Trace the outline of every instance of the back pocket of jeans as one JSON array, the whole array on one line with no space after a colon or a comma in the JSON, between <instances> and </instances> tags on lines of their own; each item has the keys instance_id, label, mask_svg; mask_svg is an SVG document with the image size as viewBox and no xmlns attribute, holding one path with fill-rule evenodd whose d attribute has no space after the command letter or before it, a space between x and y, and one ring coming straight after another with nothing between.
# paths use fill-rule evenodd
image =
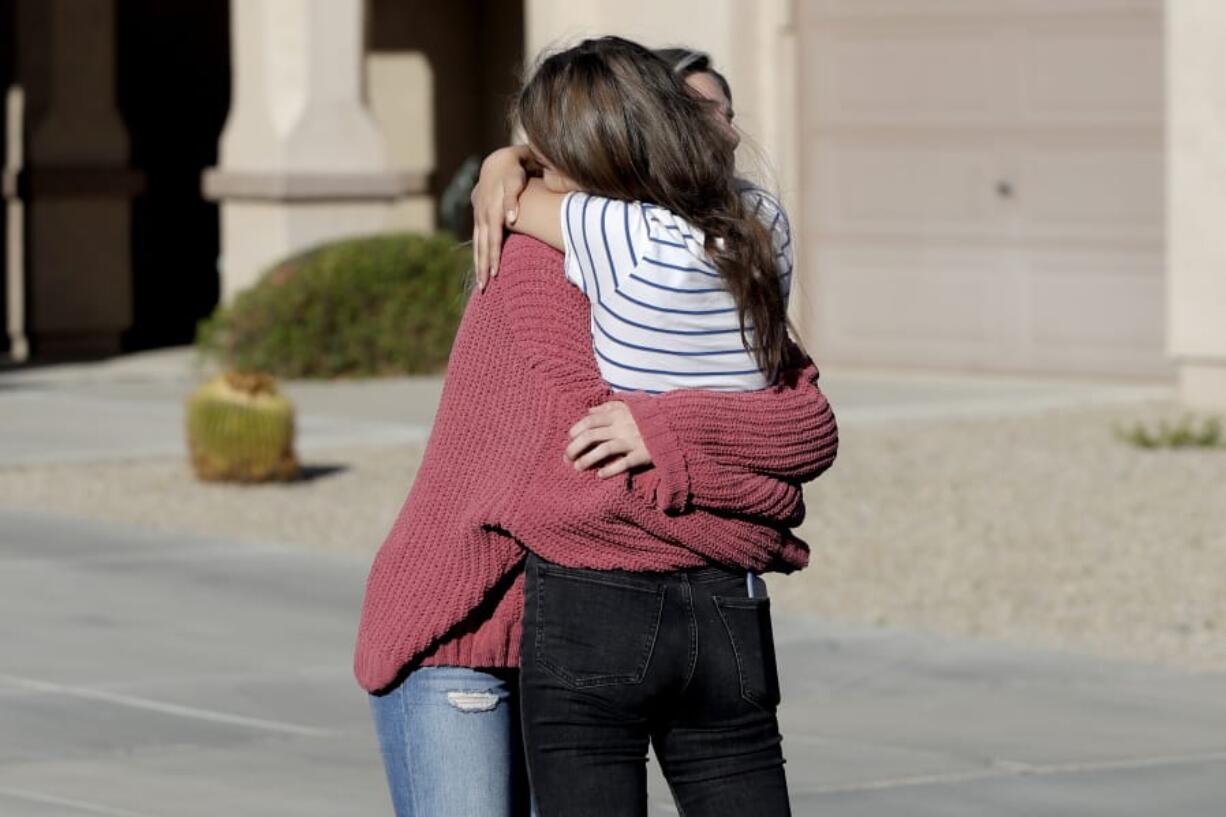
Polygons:
<instances>
[{"instance_id":1,"label":"back pocket of jeans","mask_svg":"<svg viewBox=\"0 0 1226 817\"><path fill-rule=\"evenodd\" d=\"M728 597L714 596L712 598L729 638L737 665L742 697L759 707L772 710L780 704L780 692L770 612L770 599L764 598Z\"/></svg>"},{"instance_id":2,"label":"back pocket of jeans","mask_svg":"<svg viewBox=\"0 0 1226 817\"><path fill-rule=\"evenodd\" d=\"M577 570L555 566L541 566L536 585L536 657L540 665L575 688L613 684L641 683L650 662L658 632L664 597L664 588L639 586L600 576L598 571Z\"/></svg>"}]
</instances>

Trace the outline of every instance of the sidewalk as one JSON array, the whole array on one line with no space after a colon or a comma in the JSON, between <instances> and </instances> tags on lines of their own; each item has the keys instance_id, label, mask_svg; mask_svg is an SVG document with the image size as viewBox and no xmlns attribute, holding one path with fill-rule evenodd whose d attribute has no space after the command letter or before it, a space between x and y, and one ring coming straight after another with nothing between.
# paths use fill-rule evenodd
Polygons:
<instances>
[{"instance_id":1,"label":"sidewalk","mask_svg":"<svg viewBox=\"0 0 1226 817\"><path fill-rule=\"evenodd\" d=\"M0 372L0 463L7 465L183 456L184 400L208 375L198 367L191 349L174 349L140 354L101 363L54 366ZM299 448L306 454L342 445L385 445L426 440L443 383L440 377L334 382L305 382L285 384L285 390L297 407Z\"/></svg>"},{"instance_id":2,"label":"sidewalk","mask_svg":"<svg viewBox=\"0 0 1226 817\"><path fill-rule=\"evenodd\" d=\"M189 349L174 349L133 355L102 363L53 366L0 373L0 464L104 460L183 455L182 403L195 384L205 379ZM841 426L935 419L1018 416L1067 407L1127 405L1169 399L1174 391L1168 386L912 373L846 371L831 368L823 374L823 387L837 408ZM441 376L358 381L292 382L283 386L299 410L299 446L308 453L346 444L383 445L426 440L442 386Z\"/></svg>"},{"instance_id":3,"label":"sidewalk","mask_svg":"<svg viewBox=\"0 0 1226 817\"><path fill-rule=\"evenodd\" d=\"M350 677L350 651L369 553L301 547L296 539L202 536L169 520L164 531L14 508L1 494L0 569L0 817L195 817L199 815L386 815L390 813L364 699ZM775 622L784 695L783 719L795 814L819 817L1023 817L1067 815L1215 817L1226 800L1226 674L1199 674L1006 646L998 643L843 624L811 616L779 613ZM54 469L68 487L67 470L116 459L167 461L182 456L181 400L194 381L180 351L102 364L0 373L0 471ZM1054 408L1143 404L1170 396L1160 387L828 371L824 381L846 429L957 418L1039 415ZM409 449L427 433L440 382L432 378L341 384L291 384L288 389L300 408L303 451ZM659 777L653 776L652 815L675 815Z\"/></svg>"}]
</instances>

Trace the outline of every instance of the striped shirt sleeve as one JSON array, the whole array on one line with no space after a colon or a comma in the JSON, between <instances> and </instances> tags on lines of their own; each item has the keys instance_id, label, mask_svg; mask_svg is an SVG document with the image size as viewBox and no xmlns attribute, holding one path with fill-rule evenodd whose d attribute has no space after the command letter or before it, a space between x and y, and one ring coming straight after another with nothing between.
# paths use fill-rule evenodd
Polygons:
<instances>
[{"instance_id":1,"label":"striped shirt sleeve","mask_svg":"<svg viewBox=\"0 0 1226 817\"><path fill-rule=\"evenodd\" d=\"M744 201L751 211L770 232L780 284L786 302L790 294L794 264L791 228L786 212L781 203L773 196L760 188L748 185L743 191Z\"/></svg>"},{"instance_id":2,"label":"striped shirt sleeve","mask_svg":"<svg viewBox=\"0 0 1226 817\"><path fill-rule=\"evenodd\" d=\"M593 350L606 380L617 390L664 391L682 387L753 391L768 384L753 355L753 325L742 328L736 304L705 249L703 232L667 209L648 203L626 202L573 191L563 199L561 217L567 279L584 293L592 305ZM778 253L787 253L787 223L776 203L763 195L756 215L769 226Z\"/></svg>"},{"instance_id":3,"label":"striped shirt sleeve","mask_svg":"<svg viewBox=\"0 0 1226 817\"><path fill-rule=\"evenodd\" d=\"M593 302L609 303L610 296L617 296L615 303L629 303L658 310L664 323L682 319L663 315L713 315L731 312L721 276L704 252L702 233L668 211L654 205L610 199L574 191L563 200L562 215L566 277L583 290Z\"/></svg>"},{"instance_id":4,"label":"striped shirt sleeve","mask_svg":"<svg viewBox=\"0 0 1226 817\"><path fill-rule=\"evenodd\" d=\"M565 197L562 208L562 227L565 255L564 267L567 279L578 287L593 301L599 301L621 291L629 291L631 278L646 257L655 255L642 205L573 191Z\"/></svg>"},{"instance_id":5,"label":"striped shirt sleeve","mask_svg":"<svg viewBox=\"0 0 1226 817\"><path fill-rule=\"evenodd\" d=\"M658 297L667 301L667 294L691 296L723 293L722 280L703 250L701 233L665 210L649 205L604 198L574 191L565 197L561 213L565 255L565 277L594 300L618 292L629 294L646 286L655 289ZM748 188L744 194L752 213L770 230L779 280L786 299L790 293L793 263L790 223L780 201L759 188Z\"/></svg>"}]
</instances>

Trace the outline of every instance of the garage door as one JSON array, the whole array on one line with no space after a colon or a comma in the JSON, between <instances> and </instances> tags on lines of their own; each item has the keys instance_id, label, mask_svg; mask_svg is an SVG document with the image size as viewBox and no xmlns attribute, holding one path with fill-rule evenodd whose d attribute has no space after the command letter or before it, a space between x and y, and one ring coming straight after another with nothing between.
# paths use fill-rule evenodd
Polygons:
<instances>
[{"instance_id":1,"label":"garage door","mask_svg":"<svg viewBox=\"0 0 1226 817\"><path fill-rule=\"evenodd\" d=\"M1165 375L1163 273L1162 0L797 0L801 50L800 77L807 287L817 351L827 361L1014 371Z\"/></svg>"}]
</instances>

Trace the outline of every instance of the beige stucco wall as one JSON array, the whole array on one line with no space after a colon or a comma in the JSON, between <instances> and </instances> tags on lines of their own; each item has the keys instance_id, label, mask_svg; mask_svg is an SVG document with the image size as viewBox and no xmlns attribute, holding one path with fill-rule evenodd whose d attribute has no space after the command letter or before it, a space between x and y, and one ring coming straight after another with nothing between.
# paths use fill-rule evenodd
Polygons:
<instances>
[{"instance_id":1,"label":"beige stucco wall","mask_svg":"<svg viewBox=\"0 0 1226 817\"><path fill-rule=\"evenodd\" d=\"M1182 400L1193 406L1226 408L1226 47L1226 4L1218 0L1167 0L1168 184L1168 347L1178 364Z\"/></svg>"},{"instance_id":2,"label":"beige stucco wall","mask_svg":"<svg viewBox=\"0 0 1226 817\"><path fill-rule=\"evenodd\" d=\"M429 61L424 54L413 52L376 52L365 54L365 93L367 105L382 136L391 166L398 172L425 179L436 169L436 147L434 137L434 99L436 79ZM436 228L434 198L423 191L407 195L393 203L386 229L428 233Z\"/></svg>"}]
</instances>

